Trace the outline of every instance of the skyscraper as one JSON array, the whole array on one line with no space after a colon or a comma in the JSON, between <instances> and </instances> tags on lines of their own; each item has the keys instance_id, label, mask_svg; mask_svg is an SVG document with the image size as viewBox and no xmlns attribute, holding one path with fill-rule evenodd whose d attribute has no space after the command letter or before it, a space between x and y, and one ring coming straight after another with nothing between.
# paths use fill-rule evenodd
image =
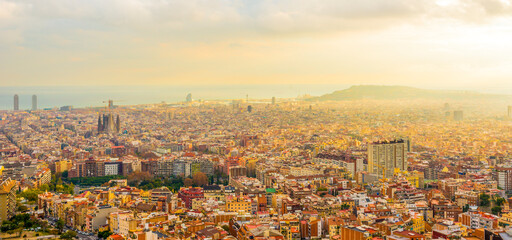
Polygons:
<instances>
[{"instance_id":1,"label":"skyscraper","mask_svg":"<svg viewBox=\"0 0 512 240\"><path fill-rule=\"evenodd\" d=\"M33 111L37 110L37 97L38 96L34 95L32 97L32 109Z\"/></svg>"},{"instance_id":2,"label":"skyscraper","mask_svg":"<svg viewBox=\"0 0 512 240\"><path fill-rule=\"evenodd\" d=\"M19 98L17 94L15 94L14 97L14 110L19 110Z\"/></svg>"},{"instance_id":3,"label":"skyscraper","mask_svg":"<svg viewBox=\"0 0 512 240\"><path fill-rule=\"evenodd\" d=\"M186 102L192 102L192 95L190 92L186 97Z\"/></svg>"},{"instance_id":4,"label":"skyscraper","mask_svg":"<svg viewBox=\"0 0 512 240\"><path fill-rule=\"evenodd\" d=\"M393 176L395 169L406 170L408 166L406 156L407 143L403 140L398 140L394 141L376 142L368 145L368 169L371 174L375 174L382 178L389 178Z\"/></svg>"},{"instance_id":5,"label":"skyscraper","mask_svg":"<svg viewBox=\"0 0 512 240\"><path fill-rule=\"evenodd\" d=\"M462 121L463 119L463 111L458 110L460 111L455 111L453 112L453 116L455 121Z\"/></svg>"}]
</instances>

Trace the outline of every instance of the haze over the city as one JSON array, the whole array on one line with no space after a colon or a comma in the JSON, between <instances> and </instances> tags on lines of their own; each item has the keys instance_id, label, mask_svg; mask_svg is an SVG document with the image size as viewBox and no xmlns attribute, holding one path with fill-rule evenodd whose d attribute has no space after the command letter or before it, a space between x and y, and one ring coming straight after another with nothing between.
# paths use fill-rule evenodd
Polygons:
<instances>
[{"instance_id":1,"label":"haze over the city","mask_svg":"<svg viewBox=\"0 0 512 240\"><path fill-rule=\"evenodd\" d=\"M230 0L194 1L160 1L146 0L114 1L54 0L22 1L0 0L0 86L23 86L188 85L326 84L347 86L356 84L402 85L433 89L450 89L473 90L495 93L512 93L511 73L512 39L512 6L509 0L385 0L339 0L323 2L300 0L266 1Z\"/></svg>"}]
</instances>

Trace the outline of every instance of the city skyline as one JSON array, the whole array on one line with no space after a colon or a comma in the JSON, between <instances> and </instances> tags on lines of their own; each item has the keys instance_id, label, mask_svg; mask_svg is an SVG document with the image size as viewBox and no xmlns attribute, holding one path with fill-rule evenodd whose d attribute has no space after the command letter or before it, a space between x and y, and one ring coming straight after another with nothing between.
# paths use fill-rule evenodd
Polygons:
<instances>
[{"instance_id":1,"label":"city skyline","mask_svg":"<svg viewBox=\"0 0 512 240\"><path fill-rule=\"evenodd\" d=\"M512 80L512 0L119 0L0 0L0 239L129 240L463 240L512 239Z\"/></svg>"},{"instance_id":2,"label":"city skyline","mask_svg":"<svg viewBox=\"0 0 512 240\"><path fill-rule=\"evenodd\" d=\"M255 3L248 1L211 1L204 3L197 1L132 1L128 2L62 1L32 1L24 2L1 0L0 5L0 50L4 53L0 57L0 86L117 85L176 85L191 84L195 85L291 84L367 84L400 85L440 89L482 90L490 92L512 93L512 86L507 79L511 72L509 58L512 41L510 1L500 0L485 1L471 0L407 1L400 0L382 1L329 1L318 5L308 1L264 1Z\"/></svg>"}]
</instances>

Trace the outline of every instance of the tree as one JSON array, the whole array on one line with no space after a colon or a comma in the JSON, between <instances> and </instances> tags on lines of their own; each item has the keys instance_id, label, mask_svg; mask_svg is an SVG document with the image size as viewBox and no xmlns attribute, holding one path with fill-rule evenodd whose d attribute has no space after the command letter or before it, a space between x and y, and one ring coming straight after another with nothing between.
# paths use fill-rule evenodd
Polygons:
<instances>
[{"instance_id":1,"label":"tree","mask_svg":"<svg viewBox=\"0 0 512 240\"><path fill-rule=\"evenodd\" d=\"M64 224L65 224L63 220L61 219L59 219L56 223L56 227L59 231L59 233L62 233L63 227L64 229Z\"/></svg>"},{"instance_id":2,"label":"tree","mask_svg":"<svg viewBox=\"0 0 512 240\"><path fill-rule=\"evenodd\" d=\"M505 199L500 197L498 197L493 201L495 202L497 206L502 206L505 201Z\"/></svg>"},{"instance_id":3,"label":"tree","mask_svg":"<svg viewBox=\"0 0 512 240\"><path fill-rule=\"evenodd\" d=\"M68 177L68 171L66 170L67 171L63 171L61 175L63 177L61 178L67 179Z\"/></svg>"},{"instance_id":4,"label":"tree","mask_svg":"<svg viewBox=\"0 0 512 240\"><path fill-rule=\"evenodd\" d=\"M113 233L107 230L108 231L104 231L98 232L98 237L104 239L108 238L109 236L113 234Z\"/></svg>"},{"instance_id":5,"label":"tree","mask_svg":"<svg viewBox=\"0 0 512 240\"><path fill-rule=\"evenodd\" d=\"M67 191L66 193L70 194L74 194L74 190L75 186L73 183L71 183L65 186L67 186L66 192Z\"/></svg>"},{"instance_id":6,"label":"tree","mask_svg":"<svg viewBox=\"0 0 512 240\"><path fill-rule=\"evenodd\" d=\"M207 175L201 172L198 172L193 175L193 183L197 186L203 186L208 184L208 180Z\"/></svg>"},{"instance_id":7,"label":"tree","mask_svg":"<svg viewBox=\"0 0 512 240\"><path fill-rule=\"evenodd\" d=\"M131 173L127 176L128 183L129 181L131 185L138 185L143 181L147 181L152 179L153 178L151 174L148 172L135 171Z\"/></svg>"},{"instance_id":8,"label":"tree","mask_svg":"<svg viewBox=\"0 0 512 240\"><path fill-rule=\"evenodd\" d=\"M502 209L502 207L500 206L493 206L491 210L494 215L499 215L497 214L501 213Z\"/></svg>"},{"instance_id":9,"label":"tree","mask_svg":"<svg viewBox=\"0 0 512 240\"><path fill-rule=\"evenodd\" d=\"M462 212L467 212L468 211L470 207L469 208L469 204L465 204L467 205L463 206L462 210L464 211Z\"/></svg>"},{"instance_id":10,"label":"tree","mask_svg":"<svg viewBox=\"0 0 512 240\"><path fill-rule=\"evenodd\" d=\"M490 196L488 194L482 193L480 196L480 206L482 206L486 207L490 205Z\"/></svg>"},{"instance_id":11,"label":"tree","mask_svg":"<svg viewBox=\"0 0 512 240\"><path fill-rule=\"evenodd\" d=\"M65 232L66 233L61 234L60 239L66 239L70 240L75 238L77 235L78 234L74 231L69 230Z\"/></svg>"},{"instance_id":12,"label":"tree","mask_svg":"<svg viewBox=\"0 0 512 240\"><path fill-rule=\"evenodd\" d=\"M19 196L24 198L28 200L26 201L37 201L38 197L39 194L42 193L39 189L27 189L19 194Z\"/></svg>"},{"instance_id":13,"label":"tree","mask_svg":"<svg viewBox=\"0 0 512 240\"><path fill-rule=\"evenodd\" d=\"M44 184L39 187L40 191L45 192L50 190L50 188L48 184Z\"/></svg>"},{"instance_id":14,"label":"tree","mask_svg":"<svg viewBox=\"0 0 512 240\"><path fill-rule=\"evenodd\" d=\"M220 171L219 169L218 171L217 167L215 170L214 168L214 176L216 181L214 182L218 183L220 182L220 178L222 174Z\"/></svg>"},{"instance_id":15,"label":"tree","mask_svg":"<svg viewBox=\"0 0 512 240\"><path fill-rule=\"evenodd\" d=\"M184 185L187 187L189 187L193 185L193 180L189 178L186 178L184 181Z\"/></svg>"},{"instance_id":16,"label":"tree","mask_svg":"<svg viewBox=\"0 0 512 240\"><path fill-rule=\"evenodd\" d=\"M25 204L23 204L18 201L19 202L16 202L17 207L16 211L19 212L23 213L27 211L28 211L27 205L26 207Z\"/></svg>"}]
</instances>

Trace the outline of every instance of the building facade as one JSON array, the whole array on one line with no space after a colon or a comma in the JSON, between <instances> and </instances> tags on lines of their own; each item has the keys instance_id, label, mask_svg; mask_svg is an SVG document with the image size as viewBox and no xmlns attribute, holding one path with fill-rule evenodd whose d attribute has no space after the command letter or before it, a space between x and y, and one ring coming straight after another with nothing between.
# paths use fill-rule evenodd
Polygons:
<instances>
[{"instance_id":1,"label":"building facade","mask_svg":"<svg viewBox=\"0 0 512 240\"><path fill-rule=\"evenodd\" d=\"M405 141L401 140L385 142L376 142L368 145L368 171L372 174L374 174L382 178L391 178L396 170L394 169L399 169L402 171L406 171L408 166L406 156L406 145Z\"/></svg>"}]
</instances>

